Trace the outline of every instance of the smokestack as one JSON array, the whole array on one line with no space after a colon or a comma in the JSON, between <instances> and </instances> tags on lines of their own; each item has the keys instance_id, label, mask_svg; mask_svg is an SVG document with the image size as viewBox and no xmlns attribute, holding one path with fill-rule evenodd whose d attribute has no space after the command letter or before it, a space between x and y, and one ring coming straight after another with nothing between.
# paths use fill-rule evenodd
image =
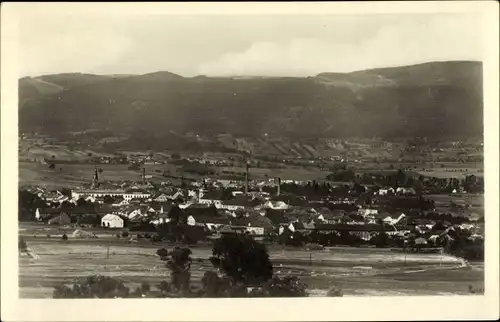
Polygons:
<instances>
[{"instance_id":1,"label":"smokestack","mask_svg":"<svg viewBox=\"0 0 500 322\"><path fill-rule=\"evenodd\" d=\"M248 188L249 172L249 165L247 160L246 164L245 181L245 194L248 195Z\"/></svg>"},{"instance_id":2,"label":"smokestack","mask_svg":"<svg viewBox=\"0 0 500 322\"><path fill-rule=\"evenodd\" d=\"M277 196L281 195L280 194L281 179L279 178L277 178Z\"/></svg>"},{"instance_id":3,"label":"smokestack","mask_svg":"<svg viewBox=\"0 0 500 322\"><path fill-rule=\"evenodd\" d=\"M145 183L146 180L144 179L146 179L145 176L145 168L143 168L142 171L142 182L145 186L146 181Z\"/></svg>"}]
</instances>

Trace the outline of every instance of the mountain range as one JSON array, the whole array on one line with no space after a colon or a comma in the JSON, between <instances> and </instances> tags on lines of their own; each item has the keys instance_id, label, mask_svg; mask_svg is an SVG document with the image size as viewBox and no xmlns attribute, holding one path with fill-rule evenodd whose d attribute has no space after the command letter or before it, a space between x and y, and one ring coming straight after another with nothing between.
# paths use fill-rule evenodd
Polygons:
<instances>
[{"instance_id":1,"label":"mountain range","mask_svg":"<svg viewBox=\"0 0 500 322\"><path fill-rule=\"evenodd\" d=\"M215 77L199 76L188 78L165 71L140 75L98 75L74 73L19 78L19 127L21 132L39 132L61 137L75 131L102 130L117 136L125 136L138 140L149 138L160 140L173 136L199 135L206 137L229 135L236 137L283 137L295 140L322 138L373 137L393 138L398 137L427 137L437 139L456 139L483 135L482 63L474 61L428 62L417 65L366 70L349 73L323 73L309 77Z\"/></svg>"}]
</instances>

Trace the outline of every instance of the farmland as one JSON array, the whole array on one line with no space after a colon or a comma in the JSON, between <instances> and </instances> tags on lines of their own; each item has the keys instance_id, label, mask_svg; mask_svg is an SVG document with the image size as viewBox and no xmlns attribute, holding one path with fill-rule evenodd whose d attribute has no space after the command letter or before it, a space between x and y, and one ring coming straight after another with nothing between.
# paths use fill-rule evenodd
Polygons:
<instances>
[{"instance_id":1,"label":"farmland","mask_svg":"<svg viewBox=\"0 0 500 322\"><path fill-rule=\"evenodd\" d=\"M295 275L308 285L311 295L322 296L333 284L343 289L344 296L361 295L423 295L468 294L469 284L475 289L484 289L482 268L475 266L465 266L461 260L448 255L430 254L405 254L387 249L336 247L321 251L308 251L272 245L268 248L276 275ZM136 286L145 281L154 286L168 278L168 271L154 252L163 245L141 244L131 244L111 238L87 239L70 238L66 243L59 238L33 237L25 236L34 257L20 256L19 275L20 296L26 298L44 298L51 297L54 286L71 282L76 278L96 274L111 276L121 279L129 286ZM198 285L204 272L212 268L208 258L212 254L209 244L191 247L193 252L192 283ZM27 231L23 230L19 234L25 235Z\"/></svg>"},{"instance_id":2,"label":"farmland","mask_svg":"<svg viewBox=\"0 0 500 322\"><path fill-rule=\"evenodd\" d=\"M19 185L33 185L44 186L48 188L57 188L64 187L73 188L81 186L91 180L95 165L91 164L64 164L58 165L56 169L49 169L48 166L39 163L19 162ZM139 180L141 175L139 171L128 169L128 165L114 164L101 164L97 166L103 170L101 177L105 180L115 181L130 180ZM175 171L175 167L167 165L152 165L148 167L148 174L152 175L152 181L160 182L168 179L162 176L163 171Z\"/></svg>"}]
</instances>

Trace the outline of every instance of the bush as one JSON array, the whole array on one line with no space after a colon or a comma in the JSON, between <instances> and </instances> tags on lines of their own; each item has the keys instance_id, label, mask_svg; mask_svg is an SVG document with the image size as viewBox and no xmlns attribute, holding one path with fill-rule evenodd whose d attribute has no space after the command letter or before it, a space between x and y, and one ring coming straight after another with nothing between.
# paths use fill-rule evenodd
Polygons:
<instances>
[{"instance_id":1,"label":"bush","mask_svg":"<svg viewBox=\"0 0 500 322\"><path fill-rule=\"evenodd\" d=\"M67 235L65 234L62 235L62 240L65 241L69 240L68 239Z\"/></svg>"},{"instance_id":2,"label":"bush","mask_svg":"<svg viewBox=\"0 0 500 322\"><path fill-rule=\"evenodd\" d=\"M270 281L264 288L267 292L266 293L271 297L303 297L307 296L306 289L306 285L300 282L298 278L294 276L290 276L282 277L274 276Z\"/></svg>"},{"instance_id":3,"label":"bush","mask_svg":"<svg viewBox=\"0 0 500 322\"><path fill-rule=\"evenodd\" d=\"M26 251L28 247L26 242L23 237L19 237L18 244L18 249L21 251Z\"/></svg>"},{"instance_id":4,"label":"bush","mask_svg":"<svg viewBox=\"0 0 500 322\"><path fill-rule=\"evenodd\" d=\"M121 234L121 236L125 238L129 236L129 232L127 231L123 231Z\"/></svg>"},{"instance_id":5,"label":"bush","mask_svg":"<svg viewBox=\"0 0 500 322\"><path fill-rule=\"evenodd\" d=\"M341 289L336 286L332 286L328 291L326 295L328 297L343 297L343 293Z\"/></svg>"},{"instance_id":6,"label":"bush","mask_svg":"<svg viewBox=\"0 0 500 322\"><path fill-rule=\"evenodd\" d=\"M306 247L307 250L324 250L324 246L316 243L309 243L311 244L307 244Z\"/></svg>"},{"instance_id":7,"label":"bush","mask_svg":"<svg viewBox=\"0 0 500 322\"><path fill-rule=\"evenodd\" d=\"M203 294L207 297L220 297L227 294L227 287L228 287L227 283L214 272L212 271L208 271L204 273L201 281L202 285Z\"/></svg>"},{"instance_id":8,"label":"bush","mask_svg":"<svg viewBox=\"0 0 500 322\"><path fill-rule=\"evenodd\" d=\"M130 290L120 281L110 277L95 275L79 280L69 287L64 285L56 287L53 294L53 298L125 298L129 296Z\"/></svg>"}]
</instances>

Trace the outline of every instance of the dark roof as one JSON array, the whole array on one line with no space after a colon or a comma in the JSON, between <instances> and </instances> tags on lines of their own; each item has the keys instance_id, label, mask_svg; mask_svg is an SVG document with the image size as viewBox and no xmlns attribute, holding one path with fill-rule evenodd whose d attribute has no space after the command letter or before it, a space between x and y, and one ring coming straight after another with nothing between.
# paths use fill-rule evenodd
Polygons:
<instances>
[{"instance_id":1,"label":"dark roof","mask_svg":"<svg viewBox=\"0 0 500 322\"><path fill-rule=\"evenodd\" d=\"M247 198L241 198L235 197L234 199L228 200L223 200L224 204L228 205L247 206L255 206L260 204L261 203L257 200L251 200Z\"/></svg>"},{"instance_id":2,"label":"dark roof","mask_svg":"<svg viewBox=\"0 0 500 322\"><path fill-rule=\"evenodd\" d=\"M64 211L63 209L57 208L38 208L39 211L41 215L48 214L58 214Z\"/></svg>"},{"instance_id":3,"label":"dark roof","mask_svg":"<svg viewBox=\"0 0 500 322\"><path fill-rule=\"evenodd\" d=\"M383 231L385 230L382 225L374 224L357 225L339 224L316 224L315 226L315 230L319 230L352 231Z\"/></svg>"},{"instance_id":4,"label":"dark roof","mask_svg":"<svg viewBox=\"0 0 500 322\"><path fill-rule=\"evenodd\" d=\"M196 219L198 215L199 216L217 216L218 214L217 208L208 206L197 206L193 207L191 206L189 207L184 209L183 211L191 215Z\"/></svg>"},{"instance_id":5,"label":"dark roof","mask_svg":"<svg viewBox=\"0 0 500 322\"><path fill-rule=\"evenodd\" d=\"M199 223L203 223L220 224L224 224L228 225L230 222L229 218L222 216L215 216L217 217L209 216L198 216L196 217L192 216L194 217L196 222Z\"/></svg>"},{"instance_id":6,"label":"dark roof","mask_svg":"<svg viewBox=\"0 0 500 322\"><path fill-rule=\"evenodd\" d=\"M230 220L230 222L232 226L248 226L248 225L250 222L249 218L245 217L241 217L243 218L234 218Z\"/></svg>"},{"instance_id":7,"label":"dark roof","mask_svg":"<svg viewBox=\"0 0 500 322\"><path fill-rule=\"evenodd\" d=\"M302 229L300 230L305 229L304 224L301 222L296 222L292 223L293 227L297 230L300 229Z\"/></svg>"},{"instance_id":8,"label":"dark roof","mask_svg":"<svg viewBox=\"0 0 500 322\"><path fill-rule=\"evenodd\" d=\"M204 193L202 198L204 199L219 200L222 198L222 191L218 190L209 190L205 192Z\"/></svg>"},{"instance_id":9,"label":"dark roof","mask_svg":"<svg viewBox=\"0 0 500 322\"><path fill-rule=\"evenodd\" d=\"M227 225L223 227L218 231L221 233L236 233L230 226Z\"/></svg>"}]
</instances>

